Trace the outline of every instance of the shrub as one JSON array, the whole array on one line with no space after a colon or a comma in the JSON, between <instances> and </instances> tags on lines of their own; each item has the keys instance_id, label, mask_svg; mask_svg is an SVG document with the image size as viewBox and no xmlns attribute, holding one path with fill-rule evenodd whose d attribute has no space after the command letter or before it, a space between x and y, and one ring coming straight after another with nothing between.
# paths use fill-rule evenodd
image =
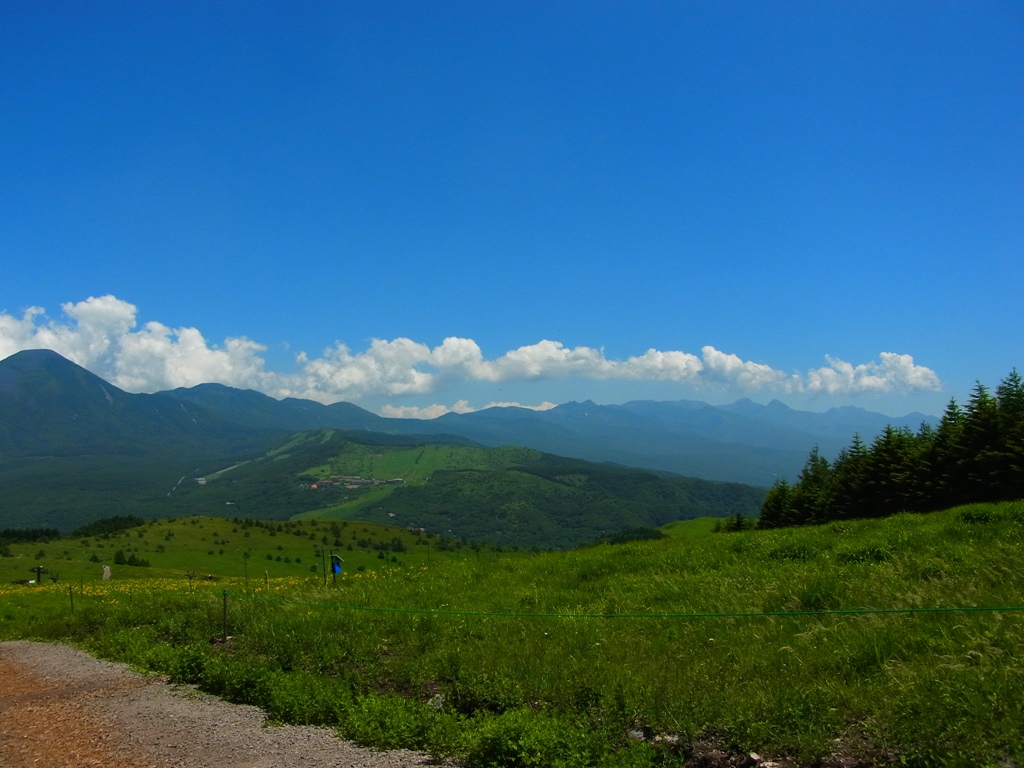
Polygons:
<instances>
[{"instance_id":1,"label":"shrub","mask_svg":"<svg viewBox=\"0 0 1024 768\"><path fill-rule=\"evenodd\" d=\"M772 550L767 554L771 558L777 560L805 561L814 558L817 554L817 550L805 544L792 543L781 546Z\"/></svg>"},{"instance_id":2,"label":"shrub","mask_svg":"<svg viewBox=\"0 0 1024 768\"><path fill-rule=\"evenodd\" d=\"M848 563L880 563L890 559L891 553L885 548L873 545L864 547L859 549L844 551L837 553L837 557L841 562Z\"/></svg>"}]
</instances>

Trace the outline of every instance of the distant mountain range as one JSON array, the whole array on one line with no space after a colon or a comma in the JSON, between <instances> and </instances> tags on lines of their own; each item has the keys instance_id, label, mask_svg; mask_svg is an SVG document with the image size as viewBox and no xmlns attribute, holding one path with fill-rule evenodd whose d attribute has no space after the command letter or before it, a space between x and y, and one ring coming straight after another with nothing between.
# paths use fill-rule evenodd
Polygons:
<instances>
[{"instance_id":1,"label":"distant mountain range","mask_svg":"<svg viewBox=\"0 0 1024 768\"><path fill-rule=\"evenodd\" d=\"M283 519L302 514L374 521L510 546L569 547L629 528L649 528L700 515L758 514L764 489L557 456L523 447L486 447L458 434L421 434L430 426L415 420L385 420L349 404L326 406L299 400L276 401L260 394L211 385L152 395L128 394L50 351L24 352L0 362L0 527L54 527L66 531L105 516L133 514L149 519L201 515Z\"/></svg>"},{"instance_id":2,"label":"distant mountain range","mask_svg":"<svg viewBox=\"0 0 1024 768\"><path fill-rule=\"evenodd\" d=\"M242 391L214 383L160 393L214 412L218 418L237 424L294 431L327 427L368 430L396 434L439 434L463 437L485 446L518 445L568 457L654 469L695 477L768 487L782 476L793 480L816 444L823 456L834 457L857 433L868 443L889 424L918 429L923 422L937 424L936 418L918 412L895 418L853 407L838 407L822 413L795 410L776 400L762 406L746 398L729 405L715 406L699 401L634 401L619 405L598 405L590 401L567 403L545 411L501 406L464 414L450 413L432 420L383 418L347 402L326 406L308 400L287 399L280 401L253 391Z\"/></svg>"},{"instance_id":3,"label":"distant mountain range","mask_svg":"<svg viewBox=\"0 0 1024 768\"><path fill-rule=\"evenodd\" d=\"M164 453L171 450L202 454L232 453L261 446L282 430L244 423L238 419L221 417L212 409L192 406L185 400L159 394L131 394L123 391L52 351L33 350L18 353L0 361L0 462L18 458L58 456L112 455L138 457Z\"/></svg>"},{"instance_id":4,"label":"distant mountain range","mask_svg":"<svg viewBox=\"0 0 1024 768\"><path fill-rule=\"evenodd\" d=\"M835 456L858 432L867 443L888 424L917 429L922 422L937 423L936 418L916 412L897 419L853 407L840 407L821 413L794 410L776 400L764 406L745 399L719 407L696 401L634 401L619 405L571 402L543 412L505 406L463 414L450 413L432 420L382 418L348 402L329 405L291 398L279 401L257 392L210 383L153 394L128 394L49 350L22 351L0 362L0 461L20 457L54 455L117 454L144 456L171 446L202 455L227 455L264 446L268 440L297 431L322 428L353 429L404 435L440 435L463 438L485 446L518 445L568 457L667 471L683 475L769 487L778 477L794 478L815 444L824 456Z\"/></svg>"}]
</instances>

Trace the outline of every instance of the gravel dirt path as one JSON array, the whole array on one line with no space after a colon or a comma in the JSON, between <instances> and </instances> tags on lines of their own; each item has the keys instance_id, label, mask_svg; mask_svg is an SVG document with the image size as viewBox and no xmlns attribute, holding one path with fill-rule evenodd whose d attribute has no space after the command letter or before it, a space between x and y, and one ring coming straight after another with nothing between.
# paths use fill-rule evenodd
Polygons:
<instances>
[{"instance_id":1,"label":"gravel dirt path","mask_svg":"<svg viewBox=\"0 0 1024 768\"><path fill-rule=\"evenodd\" d=\"M65 768L270 768L304 766L323 768L419 768L436 764L423 754L406 751L375 752L339 739L331 729L294 726L268 726L262 712L255 707L236 705L197 692L190 687L169 685L165 678L141 676L124 665L101 661L68 646L30 642L0 642L0 767L15 768L54 766Z\"/></svg>"}]
</instances>

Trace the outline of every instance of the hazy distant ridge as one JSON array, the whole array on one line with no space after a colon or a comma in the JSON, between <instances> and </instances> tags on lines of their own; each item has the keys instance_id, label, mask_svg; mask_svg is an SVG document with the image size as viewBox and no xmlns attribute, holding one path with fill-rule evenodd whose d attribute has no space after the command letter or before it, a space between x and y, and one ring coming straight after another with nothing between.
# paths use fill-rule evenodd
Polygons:
<instances>
[{"instance_id":1,"label":"hazy distant ridge","mask_svg":"<svg viewBox=\"0 0 1024 768\"><path fill-rule=\"evenodd\" d=\"M776 400L763 406L746 399L718 407L697 401L634 401L619 405L599 405L590 401L566 403L544 412L512 407L488 409L465 414L450 413L432 420L382 418L347 402L326 406L311 401L291 399L281 401L256 393L212 384L161 393L209 409L222 418L252 425L291 430L331 427L408 434L444 434L464 437L486 446L520 445L564 456L655 469L696 477L769 486L780 476L794 478L816 443L824 456L834 456L857 432L868 441L889 424L917 429L923 421L935 424L937 419L917 412L897 419L853 407L834 408L824 413L797 411Z\"/></svg>"},{"instance_id":2,"label":"hazy distant ridge","mask_svg":"<svg viewBox=\"0 0 1024 768\"><path fill-rule=\"evenodd\" d=\"M855 432L869 441L888 424L917 428L922 421L937 422L936 418L916 413L898 419L847 406L820 413L797 411L777 401L762 406L746 399L719 407L696 401L634 401L619 405L571 402L543 412L519 408L493 408L466 414L451 413L432 420L382 418L348 402L329 405L291 398L280 401L257 392L211 383L149 395L129 395L51 351L35 350L19 353L0 362L0 460L26 456L90 452L138 454L154 443L207 453L231 453L295 431L328 427L405 434L459 436L487 446L520 445L564 456L668 471L690 476L768 486L778 477L794 478L814 444L829 457L847 445Z\"/></svg>"}]
</instances>

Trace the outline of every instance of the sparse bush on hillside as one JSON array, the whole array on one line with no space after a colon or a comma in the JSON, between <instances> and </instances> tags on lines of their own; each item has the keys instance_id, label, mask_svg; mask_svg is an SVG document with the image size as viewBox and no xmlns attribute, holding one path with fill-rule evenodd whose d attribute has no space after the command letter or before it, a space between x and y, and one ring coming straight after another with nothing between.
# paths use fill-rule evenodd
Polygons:
<instances>
[{"instance_id":1,"label":"sparse bush on hillside","mask_svg":"<svg viewBox=\"0 0 1024 768\"><path fill-rule=\"evenodd\" d=\"M630 542L658 540L666 537L666 534L655 528L638 527L624 530L602 536L591 544L585 546L592 546L604 544L611 545L625 544Z\"/></svg>"},{"instance_id":2,"label":"sparse bush on hillside","mask_svg":"<svg viewBox=\"0 0 1024 768\"><path fill-rule=\"evenodd\" d=\"M126 556L124 550L119 549L115 552L114 559L115 565L125 565L143 567L150 567L150 561L138 557L136 553L132 552L130 555Z\"/></svg>"},{"instance_id":3,"label":"sparse bush on hillside","mask_svg":"<svg viewBox=\"0 0 1024 768\"><path fill-rule=\"evenodd\" d=\"M718 533L723 532L727 533L736 532L753 529L758 522L752 518L748 518L736 513L736 515L720 520L716 520L712 528L713 532Z\"/></svg>"}]
</instances>

